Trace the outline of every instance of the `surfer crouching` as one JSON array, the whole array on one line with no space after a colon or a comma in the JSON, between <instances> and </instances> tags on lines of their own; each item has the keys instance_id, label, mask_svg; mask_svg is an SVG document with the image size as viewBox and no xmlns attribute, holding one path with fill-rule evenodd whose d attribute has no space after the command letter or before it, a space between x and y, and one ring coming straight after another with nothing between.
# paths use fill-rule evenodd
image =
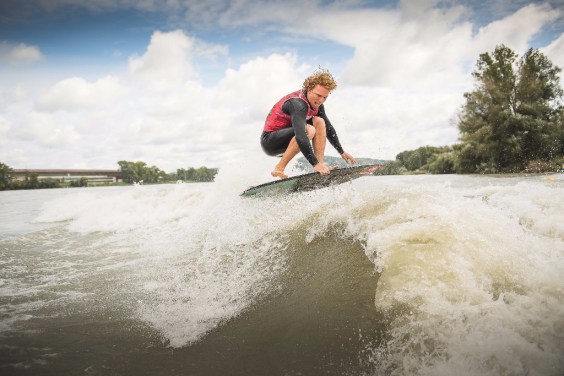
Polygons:
<instances>
[{"instance_id":1,"label":"surfer crouching","mask_svg":"<svg viewBox=\"0 0 564 376\"><path fill-rule=\"evenodd\" d=\"M267 116L261 138L261 145L266 155L282 157L271 173L272 176L284 179L288 177L284 171L289 162L301 151L304 156L313 167L314 171L325 175L338 166L327 167L324 162L325 145L327 139L347 163L356 163L355 158L343 150L338 139L336 131L327 117L323 103L325 102L331 92L336 89L337 85L332 75L327 70L320 70L305 79L302 89L286 95L275 104Z\"/></svg>"}]
</instances>

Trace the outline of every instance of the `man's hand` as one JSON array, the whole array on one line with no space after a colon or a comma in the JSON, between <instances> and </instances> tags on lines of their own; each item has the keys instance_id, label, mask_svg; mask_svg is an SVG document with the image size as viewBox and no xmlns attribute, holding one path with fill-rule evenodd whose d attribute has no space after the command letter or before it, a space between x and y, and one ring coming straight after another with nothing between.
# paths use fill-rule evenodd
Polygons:
<instances>
[{"instance_id":1,"label":"man's hand","mask_svg":"<svg viewBox=\"0 0 564 376\"><path fill-rule=\"evenodd\" d=\"M320 162L314 166L314 171L319 173L322 175L327 175L331 172L330 171L335 169L339 166L334 166L328 167L322 162Z\"/></svg>"},{"instance_id":2,"label":"man's hand","mask_svg":"<svg viewBox=\"0 0 564 376\"><path fill-rule=\"evenodd\" d=\"M346 162L346 163L350 164L354 164L356 163L356 159L353 156L346 152L344 152L341 156Z\"/></svg>"}]
</instances>

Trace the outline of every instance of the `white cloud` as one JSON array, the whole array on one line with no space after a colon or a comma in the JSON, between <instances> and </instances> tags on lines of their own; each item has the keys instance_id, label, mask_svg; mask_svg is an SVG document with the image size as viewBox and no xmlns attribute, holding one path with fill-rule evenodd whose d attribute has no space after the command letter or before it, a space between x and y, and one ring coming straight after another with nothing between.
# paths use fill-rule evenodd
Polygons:
<instances>
[{"instance_id":1,"label":"white cloud","mask_svg":"<svg viewBox=\"0 0 564 376\"><path fill-rule=\"evenodd\" d=\"M539 32L542 28L562 15L560 11L553 9L547 4L531 4L514 13L480 28L477 33L473 34L474 25L464 20L471 14L471 10L460 6L448 8L429 8L435 1L421 3L417 1L403 1L400 8L390 9L348 10L325 8L303 24L308 26L290 25L294 32L331 40L354 48L354 53L343 74L343 79L351 84L385 86L395 87L420 85L429 86L437 82L454 83L464 78L460 75L469 74L461 68L471 64L476 60L479 54L494 49L496 45L504 43L518 52L524 52L533 36ZM323 23L312 22L317 18L325 19Z\"/></svg>"},{"instance_id":2,"label":"white cloud","mask_svg":"<svg viewBox=\"0 0 564 376\"><path fill-rule=\"evenodd\" d=\"M193 65L193 61L195 57L201 57L212 58L219 55L224 55L228 52L225 46L211 45L205 43L187 35L180 30L169 32L163 32L157 31L153 33L148 48L143 56L134 56L129 59L129 70L135 77L139 77L144 80L151 88L158 90L163 90L183 85L186 80L197 78L197 73Z\"/></svg>"},{"instance_id":3,"label":"white cloud","mask_svg":"<svg viewBox=\"0 0 564 376\"><path fill-rule=\"evenodd\" d=\"M41 60L43 56L41 52L37 46L33 46L22 43L15 45L11 44L7 42L0 42L0 61L7 61L14 65L18 65L32 63Z\"/></svg>"},{"instance_id":4,"label":"white cloud","mask_svg":"<svg viewBox=\"0 0 564 376\"><path fill-rule=\"evenodd\" d=\"M493 50L497 44L504 44L515 50L519 54L524 53L529 47L529 42L541 29L544 26L555 20L562 15L561 11L552 9L548 4L531 4L520 9L515 13L497 21L495 21L480 29L475 38L475 46L472 50L476 52Z\"/></svg>"},{"instance_id":5,"label":"white cloud","mask_svg":"<svg viewBox=\"0 0 564 376\"><path fill-rule=\"evenodd\" d=\"M300 88L306 74L310 72L308 66L297 66L297 55L288 53L284 55L274 54L267 57L258 57L243 64L237 69L228 69L223 79L218 84L217 105L231 110L238 115L243 114L242 118L237 120L246 120L266 117L266 111L279 99L286 94Z\"/></svg>"},{"instance_id":6,"label":"white cloud","mask_svg":"<svg viewBox=\"0 0 564 376\"><path fill-rule=\"evenodd\" d=\"M349 86L335 91L326 102L328 115L338 132L340 140L344 148L355 156L367 156L388 159L394 159L399 152L427 145L441 146L453 144L458 138L458 129L449 123L463 100L462 95L450 91L440 92L385 88ZM333 150L328 151L335 154Z\"/></svg>"},{"instance_id":7,"label":"white cloud","mask_svg":"<svg viewBox=\"0 0 564 376\"><path fill-rule=\"evenodd\" d=\"M362 85L393 86L433 85L438 81L455 82L468 72L461 68L474 63L480 53L494 49L497 44L504 43L521 53L527 48L530 40L544 26L562 16L562 12L546 3L525 5L515 8L499 3L478 5L485 12L495 9L501 14L500 8L517 11L480 28L474 33L478 25L465 21L475 14L470 6L456 5L464 2L452 2L453 6L446 6L438 0L401 0L397 8L360 7L357 1L336 2L326 5L313 1L303 1L292 7L284 2L255 2L244 0L233 2L218 0L204 3L189 1L180 4L190 22L211 23L229 28L261 25L262 30L282 30L288 35L304 38L327 40L354 48L354 54L341 78L348 83Z\"/></svg>"},{"instance_id":8,"label":"white cloud","mask_svg":"<svg viewBox=\"0 0 564 376\"><path fill-rule=\"evenodd\" d=\"M219 82L213 102L213 108L219 109L219 118L211 124L212 130L221 136L217 145L230 155L232 159L236 155L243 156L252 151L262 153L258 140L263 128L265 118L268 112L275 102L285 95L300 88L304 78L309 72L309 67L304 65L298 65L296 55L288 53L284 55L274 54L264 57L258 57L243 64L236 70L232 69L227 70L224 78Z\"/></svg>"},{"instance_id":9,"label":"white cloud","mask_svg":"<svg viewBox=\"0 0 564 376\"><path fill-rule=\"evenodd\" d=\"M287 93L299 88L309 67L297 65L297 56L292 54L280 55L274 54L266 57L258 57L243 64L237 69L229 69L222 80L216 86L206 87L197 81L189 80L184 85L171 88L164 92L147 90L142 92L136 92L135 100L131 102L131 108L120 120L121 127L109 131L114 135L117 143L128 146L121 149L122 154L121 158L151 156L150 164L158 163L159 167L171 170L178 167L206 165L217 167L235 158L254 153L263 157L258 141L266 114L275 101Z\"/></svg>"},{"instance_id":10,"label":"white cloud","mask_svg":"<svg viewBox=\"0 0 564 376\"><path fill-rule=\"evenodd\" d=\"M31 112L21 125L15 130L16 134L20 140L26 140L43 147L52 148L58 148L73 147L81 138L72 125L66 125L62 119L50 114L35 112Z\"/></svg>"},{"instance_id":11,"label":"white cloud","mask_svg":"<svg viewBox=\"0 0 564 376\"><path fill-rule=\"evenodd\" d=\"M13 87L7 86L0 89L0 108L4 108L8 105L11 105L19 102L24 101L28 98L28 93L26 89L21 85L17 85Z\"/></svg>"},{"instance_id":12,"label":"white cloud","mask_svg":"<svg viewBox=\"0 0 564 376\"><path fill-rule=\"evenodd\" d=\"M8 140L9 131L11 127L10 126L8 122L4 117L0 115L0 144L3 145L7 144Z\"/></svg>"},{"instance_id":13,"label":"white cloud","mask_svg":"<svg viewBox=\"0 0 564 376\"><path fill-rule=\"evenodd\" d=\"M44 95L38 99L37 108L44 111L70 110L74 110L98 108L107 104L111 104L124 95L127 90L119 83L119 79L113 76L108 76L99 79L95 82L91 83L80 77L76 77L65 79L57 83Z\"/></svg>"},{"instance_id":14,"label":"white cloud","mask_svg":"<svg viewBox=\"0 0 564 376\"><path fill-rule=\"evenodd\" d=\"M143 56L130 58L129 63L129 69L131 73L146 80L153 87L159 89L163 89L167 87L174 86L195 74L190 59L190 53L194 43L194 39L185 35L182 31L177 31L170 33L165 33L157 31L152 35L151 40L146 52Z\"/></svg>"},{"instance_id":15,"label":"white cloud","mask_svg":"<svg viewBox=\"0 0 564 376\"><path fill-rule=\"evenodd\" d=\"M207 165L218 166L227 162L227 154L230 159L247 154L251 151L261 152L258 141L267 112L277 99L301 86L306 66L297 66L297 57L291 54L281 55L274 54L266 57L259 57L242 64L237 70L231 69L227 70L224 78L215 86L206 88L196 81L189 80L182 86L168 89L165 93L156 94L148 91L139 96L137 106L143 103L130 118L126 130L120 135L122 141L144 154L173 155L176 160L176 167L183 160L193 160L192 165ZM156 145L160 145L158 153L153 150Z\"/></svg>"},{"instance_id":16,"label":"white cloud","mask_svg":"<svg viewBox=\"0 0 564 376\"><path fill-rule=\"evenodd\" d=\"M549 45L541 50L553 63L563 69L564 69L564 33L559 38L555 40ZM561 74L561 80L564 80L564 76L563 78Z\"/></svg>"}]
</instances>

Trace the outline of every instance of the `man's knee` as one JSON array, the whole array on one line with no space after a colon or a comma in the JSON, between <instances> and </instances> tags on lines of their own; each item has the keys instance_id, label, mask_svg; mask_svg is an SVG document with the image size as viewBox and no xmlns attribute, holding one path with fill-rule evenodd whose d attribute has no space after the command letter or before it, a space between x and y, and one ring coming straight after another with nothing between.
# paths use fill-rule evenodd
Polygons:
<instances>
[{"instance_id":1,"label":"man's knee","mask_svg":"<svg viewBox=\"0 0 564 376\"><path fill-rule=\"evenodd\" d=\"M316 116L314 116L312 120L313 120L313 125L317 131L320 131L325 130L325 122L323 118Z\"/></svg>"},{"instance_id":2,"label":"man's knee","mask_svg":"<svg viewBox=\"0 0 564 376\"><path fill-rule=\"evenodd\" d=\"M314 137L316 132L316 128L314 126L307 124L306 129L307 136L311 141Z\"/></svg>"}]
</instances>

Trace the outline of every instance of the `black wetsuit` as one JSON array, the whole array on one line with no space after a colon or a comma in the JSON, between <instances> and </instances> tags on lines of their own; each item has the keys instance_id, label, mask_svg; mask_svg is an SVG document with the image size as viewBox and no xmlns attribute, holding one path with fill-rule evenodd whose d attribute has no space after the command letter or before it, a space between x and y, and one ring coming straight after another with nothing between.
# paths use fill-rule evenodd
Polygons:
<instances>
[{"instance_id":1,"label":"black wetsuit","mask_svg":"<svg viewBox=\"0 0 564 376\"><path fill-rule=\"evenodd\" d=\"M313 167L319 162L314 153L314 151L306 132L306 119L308 111L308 106L301 98L289 98L282 106L282 111L291 116L291 124L287 127L271 132L263 131L261 138L261 145L265 153L271 156L277 156L283 154L287 148L291 139L295 136L301 152ZM324 120L326 129L327 138L332 146L336 149L339 154L343 154L344 151L340 144L336 131L327 117L324 108L323 104L319 107L317 115ZM312 119L308 119L307 123L312 125Z\"/></svg>"}]
</instances>

